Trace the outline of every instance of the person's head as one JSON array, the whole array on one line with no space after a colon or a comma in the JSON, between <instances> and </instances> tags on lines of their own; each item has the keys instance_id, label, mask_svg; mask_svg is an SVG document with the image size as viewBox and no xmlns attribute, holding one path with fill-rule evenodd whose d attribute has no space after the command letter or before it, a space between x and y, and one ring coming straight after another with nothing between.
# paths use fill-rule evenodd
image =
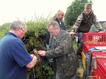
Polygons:
<instances>
[{"instance_id":1,"label":"person's head","mask_svg":"<svg viewBox=\"0 0 106 79\"><path fill-rule=\"evenodd\" d=\"M14 21L10 26L10 32L14 33L17 37L22 38L23 38L26 32L27 32L27 28L25 24L23 22L19 21Z\"/></svg>"},{"instance_id":2,"label":"person's head","mask_svg":"<svg viewBox=\"0 0 106 79\"><path fill-rule=\"evenodd\" d=\"M64 16L64 12L62 10L58 10L55 17L60 20L63 20Z\"/></svg>"},{"instance_id":3,"label":"person's head","mask_svg":"<svg viewBox=\"0 0 106 79\"><path fill-rule=\"evenodd\" d=\"M60 32L60 28L58 23L55 21L53 21L49 23L48 26L48 33L49 31L51 35L52 34L54 36L58 36Z\"/></svg>"},{"instance_id":4,"label":"person's head","mask_svg":"<svg viewBox=\"0 0 106 79\"><path fill-rule=\"evenodd\" d=\"M88 15L92 12L92 4L90 3L86 3L84 7L84 12L87 16Z\"/></svg>"},{"instance_id":5,"label":"person's head","mask_svg":"<svg viewBox=\"0 0 106 79\"><path fill-rule=\"evenodd\" d=\"M104 30L106 30L106 22L104 22L103 25Z\"/></svg>"}]
</instances>

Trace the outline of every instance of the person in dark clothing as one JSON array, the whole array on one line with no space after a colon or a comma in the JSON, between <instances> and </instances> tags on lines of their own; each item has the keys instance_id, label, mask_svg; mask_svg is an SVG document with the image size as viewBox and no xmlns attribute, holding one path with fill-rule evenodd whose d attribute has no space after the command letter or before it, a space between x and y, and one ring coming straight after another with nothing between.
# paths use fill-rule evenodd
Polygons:
<instances>
[{"instance_id":1,"label":"person in dark clothing","mask_svg":"<svg viewBox=\"0 0 106 79\"><path fill-rule=\"evenodd\" d=\"M33 54L29 55L25 47L23 42L21 40L24 36L27 30L26 27L26 25L20 21L16 21L11 24L9 33L6 34L0 41L0 79L27 79L27 70L33 68L37 63L37 57Z\"/></svg>"},{"instance_id":2,"label":"person in dark clothing","mask_svg":"<svg viewBox=\"0 0 106 79\"><path fill-rule=\"evenodd\" d=\"M50 22L48 26L48 30L50 33L49 49L47 51L41 50L38 51L38 54L41 56L46 56L49 60L49 58L53 58L54 62L55 70L54 69L55 74L55 78L53 79L76 79L76 75L77 61L76 54L72 47L72 41L71 37L67 31L63 30L60 29L59 24L55 21L51 22Z\"/></svg>"},{"instance_id":3,"label":"person in dark clothing","mask_svg":"<svg viewBox=\"0 0 106 79\"><path fill-rule=\"evenodd\" d=\"M79 32L77 33L81 32L84 33L89 32L90 29L92 24L96 24L95 25L98 30L98 31L102 29L101 28L96 20L96 17L92 10L92 4L90 3L86 3L88 4L85 4L84 10L78 17L73 27L73 30L71 31L75 32Z\"/></svg>"},{"instance_id":4,"label":"person in dark clothing","mask_svg":"<svg viewBox=\"0 0 106 79\"><path fill-rule=\"evenodd\" d=\"M82 46L81 42L82 43L81 39L82 41L82 34L85 33L89 32L90 29L92 24L95 24L95 27L99 30L97 31L101 31L103 29L99 26L101 25L96 21L96 17L92 10L92 4L91 3L87 3L86 5L85 3L84 10L78 17L73 27L72 26L72 31L69 33L72 35L77 33L78 35L78 54L82 53L81 52L80 48L81 50Z\"/></svg>"},{"instance_id":5,"label":"person in dark clothing","mask_svg":"<svg viewBox=\"0 0 106 79\"><path fill-rule=\"evenodd\" d=\"M57 22L59 24L60 28L60 29L65 30L66 30L65 24L64 24L63 20L64 16L64 12L62 10L58 10L54 17L53 16L52 20ZM50 35L48 31L46 36L45 34L43 37L43 38L46 48L49 48L49 43Z\"/></svg>"},{"instance_id":6,"label":"person in dark clothing","mask_svg":"<svg viewBox=\"0 0 106 79\"><path fill-rule=\"evenodd\" d=\"M62 10L58 10L55 16L54 17L54 21L57 21L59 25L62 30L66 30L65 24L64 24L63 20L64 16L64 12Z\"/></svg>"}]
</instances>

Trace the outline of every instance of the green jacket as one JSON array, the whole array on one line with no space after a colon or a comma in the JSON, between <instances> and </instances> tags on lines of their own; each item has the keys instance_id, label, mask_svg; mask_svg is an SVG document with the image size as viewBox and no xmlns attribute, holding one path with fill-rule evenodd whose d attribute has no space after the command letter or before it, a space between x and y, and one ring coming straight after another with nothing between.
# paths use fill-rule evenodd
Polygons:
<instances>
[{"instance_id":1,"label":"green jacket","mask_svg":"<svg viewBox=\"0 0 106 79\"><path fill-rule=\"evenodd\" d=\"M74 75L76 73L76 69L77 63L76 65L77 61L76 54L73 49L72 46L72 40L68 33L65 31L61 30L61 31L58 37L53 37L51 34L50 38L50 42L49 43L50 49L48 50L46 55L48 56L46 57L53 58L55 62L56 72L57 74L57 71L59 75L59 79L68 79L69 78L70 79L72 75Z\"/></svg>"}]
</instances>

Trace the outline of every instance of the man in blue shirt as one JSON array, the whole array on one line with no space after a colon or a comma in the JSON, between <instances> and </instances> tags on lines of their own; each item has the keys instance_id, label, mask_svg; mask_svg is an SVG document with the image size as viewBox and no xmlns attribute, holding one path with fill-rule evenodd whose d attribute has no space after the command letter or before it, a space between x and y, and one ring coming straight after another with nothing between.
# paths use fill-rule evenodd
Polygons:
<instances>
[{"instance_id":1,"label":"man in blue shirt","mask_svg":"<svg viewBox=\"0 0 106 79\"><path fill-rule=\"evenodd\" d=\"M23 43L20 39L24 37L26 30L26 25L20 21L16 21L12 23L10 27L10 32L5 35L0 41L0 79L27 79L27 69L33 68L36 65L37 61L37 57L34 55L33 54L29 55Z\"/></svg>"}]
</instances>

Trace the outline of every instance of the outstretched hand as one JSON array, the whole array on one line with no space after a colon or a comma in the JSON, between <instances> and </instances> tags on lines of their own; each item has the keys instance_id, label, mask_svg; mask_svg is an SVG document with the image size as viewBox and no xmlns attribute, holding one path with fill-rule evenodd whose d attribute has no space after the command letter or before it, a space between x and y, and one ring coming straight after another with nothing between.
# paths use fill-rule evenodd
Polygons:
<instances>
[{"instance_id":1,"label":"outstretched hand","mask_svg":"<svg viewBox=\"0 0 106 79\"><path fill-rule=\"evenodd\" d=\"M40 56L46 56L46 51L42 50L39 50L38 53Z\"/></svg>"},{"instance_id":2,"label":"outstretched hand","mask_svg":"<svg viewBox=\"0 0 106 79\"><path fill-rule=\"evenodd\" d=\"M76 33L74 32L69 32L69 35L74 36L72 35L76 35Z\"/></svg>"}]
</instances>

